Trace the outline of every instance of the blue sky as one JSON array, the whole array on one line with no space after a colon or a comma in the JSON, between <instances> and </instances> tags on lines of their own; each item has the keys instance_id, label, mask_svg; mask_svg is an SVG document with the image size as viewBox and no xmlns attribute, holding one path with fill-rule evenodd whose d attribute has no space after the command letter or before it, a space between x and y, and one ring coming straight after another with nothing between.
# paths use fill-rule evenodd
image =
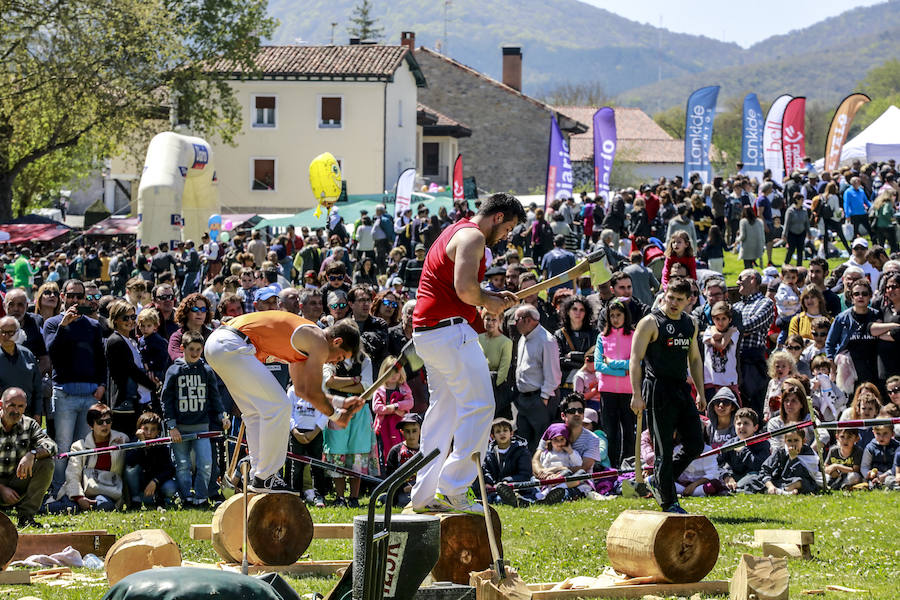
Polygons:
<instances>
[{"instance_id":1,"label":"blue sky","mask_svg":"<svg viewBox=\"0 0 900 600\"><path fill-rule=\"evenodd\" d=\"M632 20L657 26L676 32L703 35L711 38L737 43L745 48L772 35L782 34L811 25L828 17L837 15L854 7L878 4L884 0L754 0L746 4L730 0L638 0L634 1L614 0L581 0ZM742 4L747 8L741 10L736 7Z\"/></svg>"}]
</instances>

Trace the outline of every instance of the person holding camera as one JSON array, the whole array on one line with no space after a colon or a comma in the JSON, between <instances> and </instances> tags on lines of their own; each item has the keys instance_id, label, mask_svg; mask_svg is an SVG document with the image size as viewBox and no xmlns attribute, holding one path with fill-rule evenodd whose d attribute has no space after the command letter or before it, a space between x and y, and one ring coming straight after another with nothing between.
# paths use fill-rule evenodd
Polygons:
<instances>
[{"instance_id":1,"label":"person holding camera","mask_svg":"<svg viewBox=\"0 0 900 600\"><path fill-rule=\"evenodd\" d=\"M84 438L91 431L87 419L88 410L96 403L102 401L106 392L107 368L102 330L98 321L88 316L95 310L86 296L86 286L81 280L70 279L62 286L62 295L66 311L47 320L44 329L44 337L53 367L53 404L55 408L55 439L60 452L68 452L73 441ZM61 459L56 462L51 490L55 492L63 485L67 460Z\"/></svg>"}]
</instances>

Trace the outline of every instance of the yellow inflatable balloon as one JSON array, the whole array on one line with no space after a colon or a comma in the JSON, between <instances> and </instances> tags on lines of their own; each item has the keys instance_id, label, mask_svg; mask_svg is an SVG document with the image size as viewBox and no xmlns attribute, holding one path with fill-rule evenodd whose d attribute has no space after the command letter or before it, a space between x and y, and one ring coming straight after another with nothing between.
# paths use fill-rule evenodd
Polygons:
<instances>
[{"instance_id":1,"label":"yellow inflatable balloon","mask_svg":"<svg viewBox=\"0 0 900 600\"><path fill-rule=\"evenodd\" d=\"M313 194L317 201L318 205L314 215L318 218L321 214L322 205L329 209L335 203L342 191L342 178L340 168L332 153L325 152L314 158L309 166L309 179Z\"/></svg>"}]
</instances>

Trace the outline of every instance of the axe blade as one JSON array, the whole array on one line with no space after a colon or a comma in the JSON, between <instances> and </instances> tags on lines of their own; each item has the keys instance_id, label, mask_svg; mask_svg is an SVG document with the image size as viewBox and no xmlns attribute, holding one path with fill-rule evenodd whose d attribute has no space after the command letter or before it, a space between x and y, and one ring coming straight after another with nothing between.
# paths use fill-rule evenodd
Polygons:
<instances>
[{"instance_id":1,"label":"axe blade","mask_svg":"<svg viewBox=\"0 0 900 600\"><path fill-rule=\"evenodd\" d=\"M590 261L589 265L590 267L589 272L592 286L602 285L610 280L612 276L604 252L597 260Z\"/></svg>"}]
</instances>

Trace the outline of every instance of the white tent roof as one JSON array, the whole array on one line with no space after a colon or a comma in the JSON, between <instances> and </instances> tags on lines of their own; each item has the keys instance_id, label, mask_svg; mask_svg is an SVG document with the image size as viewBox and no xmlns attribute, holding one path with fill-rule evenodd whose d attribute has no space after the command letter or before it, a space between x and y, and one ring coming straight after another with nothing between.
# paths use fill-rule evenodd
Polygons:
<instances>
[{"instance_id":1,"label":"white tent roof","mask_svg":"<svg viewBox=\"0 0 900 600\"><path fill-rule=\"evenodd\" d=\"M864 162L869 160L867 153L867 144L896 146L900 152L900 108L892 104L885 112L855 137L844 144L841 156L841 163L859 159Z\"/></svg>"}]
</instances>

